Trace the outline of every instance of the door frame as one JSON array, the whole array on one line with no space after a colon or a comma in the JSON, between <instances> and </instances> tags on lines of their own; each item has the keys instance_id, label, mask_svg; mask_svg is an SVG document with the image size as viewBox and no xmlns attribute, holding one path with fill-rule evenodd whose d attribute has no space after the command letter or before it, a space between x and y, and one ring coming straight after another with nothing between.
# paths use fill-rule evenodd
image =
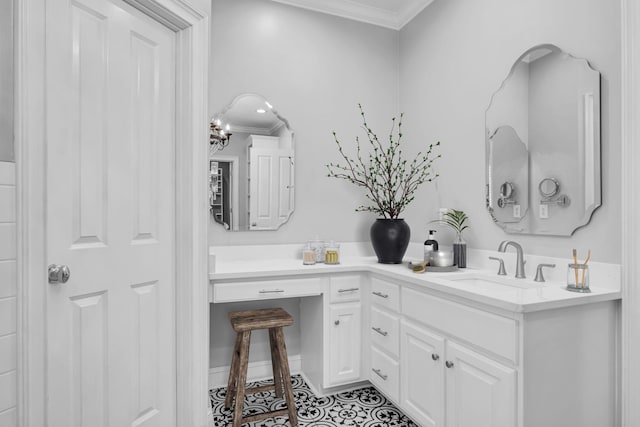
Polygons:
<instances>
[{"instance_id":1,"label":"door frame","mask_svg":"<svg viewBox=\"0 0 640 427\"><path fill-rule=\"evenodd\" d=\"M240 186L239 177L239 156L231 155L218 155L217 153L210 155L209 161L219 161L226 162L231 164L230 180L232 184L231 186L232 200L231 208L232 210L232 225L231 229L234 231L239 231L239 184Z\"/></svg>"},{"instance_id":2,"label":"door frame","mask_svg":"<svg viewBox=\"0 0 640 427\"><path fill-rule=\"evenodd\" d=\"M640 125L637 121L640 111L640 6L636 0L621 0L622 56L621 70L622 74L621 97L622 101L622 202L622 279L621 354L621 400L622 427L632 427L640 424L640 408L637 403L640 399L640 366L637 362L640 358L640 291L640 264L637 259L640 255L640 224L637 219L637 213L640 208L640 195L637 190L640 186L640 172L637 167L640 157Z\"/></svg>"},{"instance_id":3,"label":"door frame","mask_svg":"<svg viewBox=\"0 0 640 427\"><path fill-rule=\"evenodd\" d=\"M210 0L122 0L176 32L176 260L176 342L177 348L176 415L180 425L206 427L207 421L209 322L207 250L208 207L207 202L208 148L208 68ZM45 0L16 0L16 108L17 225L18 347L18 426L33 427L46 425L46 295L47 289L46 228L46 136L43 125L46 121L45 100Z\"/></svg>"}]
</instances>

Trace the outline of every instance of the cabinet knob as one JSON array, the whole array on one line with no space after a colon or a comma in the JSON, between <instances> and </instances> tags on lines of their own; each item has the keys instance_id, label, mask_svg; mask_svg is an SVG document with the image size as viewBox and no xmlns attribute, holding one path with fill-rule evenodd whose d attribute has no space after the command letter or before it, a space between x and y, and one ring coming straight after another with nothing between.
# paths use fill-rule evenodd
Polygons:
<instances>
[{"instance_id":1,"label":"cabinet knob","mask_svg":"<svg viewBox=\"0 0 640 427\"><path fill-rule=\"evenodd\" d=\"M450 361L446 361L445 364L447 368L452 368L454 365L454 363Z\"/></svg>"},{"instance_id":2,"label":"cabinet knob","mask_svg":"<svg viewBox=\"0 0 640 427\"><path fill-rule=\"evenodd\" d=\"M340 323L340 321L339 320L335 320L334 323L335 325L339 325Z\"/></svg>"},{"instance_id":3,"label":"cabinet knob","mask_svg":"<svg viewBox=\"0 0 640 427\"><path fill-rule=\"evenodd\" d=\"M440 358L438 354L433 353L431 356L433 361L436 361L440 359L438 358Z\"/></svg>"}]
</instances>

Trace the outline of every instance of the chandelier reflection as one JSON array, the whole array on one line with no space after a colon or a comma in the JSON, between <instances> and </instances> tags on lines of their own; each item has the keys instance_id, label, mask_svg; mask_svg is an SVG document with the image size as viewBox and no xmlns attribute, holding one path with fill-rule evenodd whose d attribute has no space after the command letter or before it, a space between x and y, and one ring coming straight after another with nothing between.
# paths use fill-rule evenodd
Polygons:
<instances>
[{"instance_id":1,"label":"chandelier reflection","mask_svg":"<svg viewBox=\"0 0 640 427\"><path fill-rule=\"evenodd\" d=\"M223 128L220 120L213 120L210 124L210 149L213 151L217 151L221 150L229 144L232 135L229 124L226 125L224 129Z\"/></svg>"}]
</instances>

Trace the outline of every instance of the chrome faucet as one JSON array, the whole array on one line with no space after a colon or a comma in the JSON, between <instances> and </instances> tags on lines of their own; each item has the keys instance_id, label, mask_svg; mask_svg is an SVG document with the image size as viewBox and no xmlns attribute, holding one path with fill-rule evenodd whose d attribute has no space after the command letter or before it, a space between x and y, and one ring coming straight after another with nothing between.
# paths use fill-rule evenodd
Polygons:
<instances>
[{"instance_id":1,"label":"chrome faucet","mask_svg":"<svg viewBox=\"0 0 640 427\"><path fill-rule=\"evenodd\" d=\"M514 241L505 241L507 240L501 242L498 248L498 252L506 252L506 248L511 245L515 248L517 253L516 265L516 269L515 278L525 278L524 264L525 264L523 253L523 250L521 245Z\"/></svg>"}]
</instances>

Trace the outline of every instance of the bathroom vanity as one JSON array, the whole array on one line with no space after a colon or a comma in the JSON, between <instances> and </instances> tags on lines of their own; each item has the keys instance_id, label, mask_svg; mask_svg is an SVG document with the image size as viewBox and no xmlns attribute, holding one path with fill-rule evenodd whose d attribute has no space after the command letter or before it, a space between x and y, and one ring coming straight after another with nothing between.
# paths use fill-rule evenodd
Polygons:
<instances>
[{"instance_id":1,"label":"bathroom vanity","mask_svg":"<svg viewBox=\"0 0 640 427\"><path fill-rule=\"evenodd\" d=\"M297 304L299 342L292 345L299 355L299 370L316 394L326 394L371 383L421 426L493 426L497 427L618 426L619 354L619 288L599 285L609 278L615 282L615 274L595 274L591 294L578 294L565 291L562 281L552 279L545 283L496 275L494 270L470 268L451 273L415 274L404 265L380 265L371 257L345 256L341 265L303 266L300 259L267 259L250 262L217 260L215 271L210 274L210 299L212 311L221 310L228 304ZM216 329L228 328L226 324L213 324ZM258 364L255 376L261 376Z\"/></svg>"}]
</instances>

